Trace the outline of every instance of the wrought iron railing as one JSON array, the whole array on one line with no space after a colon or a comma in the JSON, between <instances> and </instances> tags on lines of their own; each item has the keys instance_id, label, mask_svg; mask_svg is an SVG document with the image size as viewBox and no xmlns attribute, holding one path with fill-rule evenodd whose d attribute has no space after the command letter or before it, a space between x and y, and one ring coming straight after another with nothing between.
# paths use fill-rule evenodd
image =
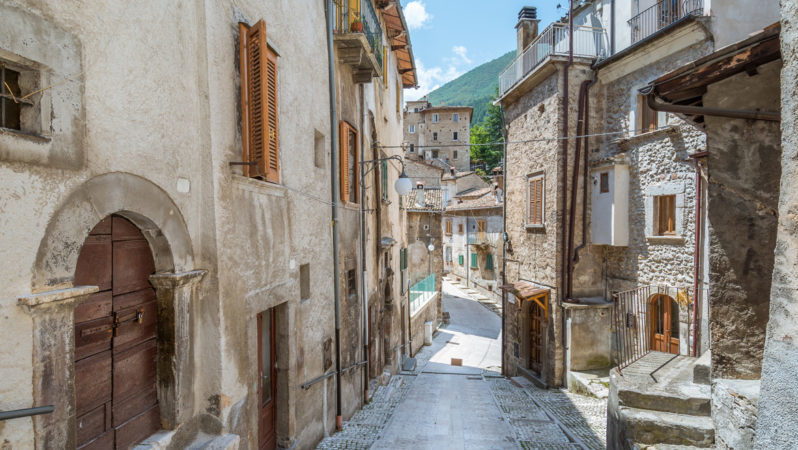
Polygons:
<instances>
[{"instance_id":1,"label":"wrought iron railing","mask_svg":"<svg viewBox=\"0 0 798 450\"><path fill-rule=\"evenodd\" d=\"M517 83L538 67L545 59L552 55L569 55L569 25L560 23L554 23L547 27L499 76L500 96L508 91ZM574 26L573 46L574 56L581 57L598 58L607 56L606 36L603 29L585 26Z\"/></svg>"},{"instance_id":2,"label":"wrought iron railing","mask_svg":"<svg viewBox=\"0 0 798 450\"><path fill-rule=\"evenodd\" d=\"M338 34L355 33L363 33L367 40L381 71L382 70L383 58L382 31L378 17L372 4L371 0L335 0L336 8L336 17L334 33Z\"/></svg>"},{"instance_id":3,"label":"wrought iron railing","mask_svg":"<svg viewBox=\"0 0 798 450\"><path fill-rule=\"evenodd\" d=\"M433 273L410 287L410 292L409 296L410 304L410 315L412 316L436 295L435 274Z\"/></svg>"},{"instance_id":4,"label":"wrought iron railing","mask_svg":"<svg viewBox=\"0 0 798 450\"><path fill-rule=\"evenodd\" d=\"M693 329L696 325L693 309L692 289L667 286L646 286L631 290L613 294L614 307L612 318L614 360L621 370L633 363L652 351L657 351L694 356L692 343Z\"/></svg>"},{"instance_id":5,"label":"wrought iron railing","mask_svg":"<svg viewBox=\"0 0 798 450\"><path fill-rule=\"evenodd\" d=\"M665 28L670 25L690 16L701 16L703 13L703 0L662 0L648 8L629 20L632 35L631 39L633 44L639 42Z\"/></svg>"}]
</instances>

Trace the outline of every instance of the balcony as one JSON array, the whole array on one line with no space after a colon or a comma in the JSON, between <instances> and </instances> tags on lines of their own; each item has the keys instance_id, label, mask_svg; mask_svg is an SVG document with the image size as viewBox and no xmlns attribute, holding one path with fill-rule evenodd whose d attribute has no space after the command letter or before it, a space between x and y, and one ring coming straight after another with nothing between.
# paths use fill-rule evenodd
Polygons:
<instances>
[{"instance_id":1,"label":"balcony","mask_svg":"<svg viewBox=\"0 0 798 450\"><path fill-rule=\"evenodd\" d=\"M433 299L436 293L435 279L435 275L434 273L410 287L410 292L409 296L410 304L410 315L412 316L422 309L429 301Z\"/></svg>"},{"instance_id":2,"label":"balcony","mask_svg":"<svg viewBox=\"0 0 798 450\"><path fill-rule=\"evenodd\" d=\"M469 233L467 238L467 242L469 245L484 246L490 245L492 243L488 240L487 233L483 232L478 232L476 233Z\"/></svg>"},{"instance_id":3,"label":"balcony","mask_svg":"<svg viewBox=\"0 0 798 450\"><path fill-rule=\"evenodd\" d=\"M641 12L636 16L629 20L630 29L632 34L631 41L633 45L653 35L669 26L689 17L699 16L703 15L703 0L662 0L651 7Z\"/></svg>"},{"instance_id":4,"label":"balcony","mask_svg":"<svg viewBox=\"0 0 798 450\"><path fill-rule=\"evenodd\" d=\"M545 29L499 76L500 97L507 93L518 83L539 67L551 56L569 56L569 25L560 23L554 23ZM606 36L603 29L585 26L574 26L574 38L573 53L575 57L598 58L607 56Z\"/></svg>"},{"instance_id":5,"label":"balcony","mask_svg":"<svg viewBox=\"0 0 798 450\"><path fill-rule=\"evenodd\" d=\"M383 56L382 31L378 17L370 0L335 0L336 10L334 33L334 41L336 48L336 54L341 62L352 66L355 83L365 83L382 74Z\"/></svg>"}]
</instances>

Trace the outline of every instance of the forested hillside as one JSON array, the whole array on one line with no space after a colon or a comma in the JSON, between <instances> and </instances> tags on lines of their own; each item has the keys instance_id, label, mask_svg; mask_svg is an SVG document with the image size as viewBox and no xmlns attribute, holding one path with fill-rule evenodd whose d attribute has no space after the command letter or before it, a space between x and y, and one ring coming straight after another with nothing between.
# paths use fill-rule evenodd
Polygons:
<instances>
[{"instance_id":1,"label":"forested hillside","mask_svg":"<svg viewBox=\"0 0 798 450\"><path fill-rule=\"evenodd\" d=\"M488 105L495 95L498 87L498 75L512 60L515 55L515 51L511 51L498 58L477 67L433 91L429 95L429 101L434 105L457 105L472 106L474 110L472 124L477 124L483 121L487 111Z\"/></svg>"}]
</instances>

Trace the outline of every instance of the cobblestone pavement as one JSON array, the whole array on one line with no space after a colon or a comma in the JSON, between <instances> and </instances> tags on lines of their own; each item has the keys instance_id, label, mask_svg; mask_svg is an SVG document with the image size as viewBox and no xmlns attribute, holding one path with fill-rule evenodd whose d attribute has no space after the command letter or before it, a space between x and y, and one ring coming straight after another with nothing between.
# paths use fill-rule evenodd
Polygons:
<instances>
[{"instance_id":1,"label":"cobblestone pavement","mask_svg":"<svg viewBox=\"0 0 798 450\"><path fill-rule=\"evenodd\" d=\"M450 311L453 323L437 333L431 346L424 347L416 356L417 364L414 371L401 373L393 377L388 385L377 388L371 402L346 421L343 429L322 441L317 448L324 449L512 449L605 449L606 417L606 401L554 389L545 390L515 382L499 375L496 361L500 354L495 344L501 340L495 315L448 282L444 282L444 310ZM462 368L447 364L452 356L464 359Z\"/></svg>"}]
</instances>

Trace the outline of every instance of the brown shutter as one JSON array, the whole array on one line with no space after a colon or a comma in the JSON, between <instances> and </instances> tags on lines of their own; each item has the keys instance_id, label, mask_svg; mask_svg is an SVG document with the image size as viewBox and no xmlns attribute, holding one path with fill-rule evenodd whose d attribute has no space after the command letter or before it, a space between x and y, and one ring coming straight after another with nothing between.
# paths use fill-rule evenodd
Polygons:
<instances>
[{"instance_id":1,"label":"brown shutter","mask_svg":"<svg viewBox=\"0 0 798 450\"><path fill-rule=\"evenodd\" d=\"M536 179L536 219L538 224L543 224L543 178Z\"/></svg>"},{"instance_id":2,"label":"brown shutter","mask_svg":"<svg viewBox=\"0 0 798 450\"><path fill-rule=\"evenodd\" d=\"M266 180L279 183L279 126L278 118L279 117L277 59L276 55L271 49L266 48L266 74L268 123L268 158L266 166Z\"/></svg>"},{"instance_id":3,"label":"brown shutter","mask_svg":"<svg viewBox=\"0 0 798 450\"><path fill-rule=\"evenodd\" d=\"M340 174L339 178L340 184L340 192L341 198L345 203L349 198L349 171L348 169L349 165L348 161L349 131L346 122L342 121L340 122L339 131L340 137L339 142L340 148L339 146Z\"/></svg>"}]
</instances>

